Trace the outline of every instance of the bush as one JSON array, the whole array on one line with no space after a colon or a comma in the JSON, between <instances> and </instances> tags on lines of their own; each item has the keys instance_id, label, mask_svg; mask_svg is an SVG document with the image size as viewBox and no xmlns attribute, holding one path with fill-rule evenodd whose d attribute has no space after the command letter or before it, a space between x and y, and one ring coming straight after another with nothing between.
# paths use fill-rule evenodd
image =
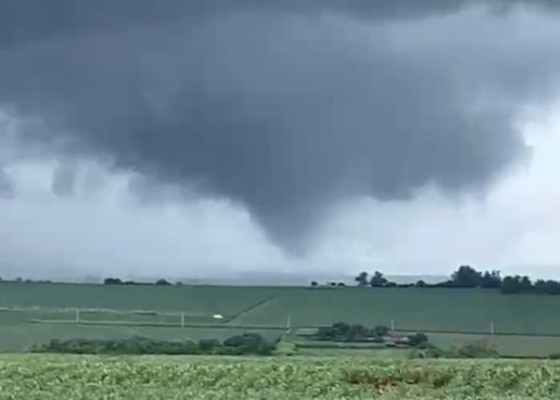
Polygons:
<instances>
[{"instance_id":1,"label":"bush","mask_svg":"<svg viewBox=\"0 0 560 400\"><path fill-rule=\"evenodd\" d=\"M243 352L245 354L251 354L268 355L272 354L275 349L275 345L269 342L265 339L259 334L255 333L247 333L242 336L243 338L243 343L239 347Z\"/></svg>"},{"instance_id":2,"label":"bush","mask_svg":"<svg viewBox=\"0 0 560 400\"><path fill-rule=\"evenodd\" d=\"M376 326L373 330L361 324L355 324L351 325L344 322L338 322L329 327L320 327L313 336L314 336L316 340L329 341L361 342L383 342L382 338L388 335L390 330L385 326Z\"/></svg>"},{"instance_id":3,"label":"bush","mask_svg":"<svg viewBox=\"0 0 560 400\"><path fill-rule=\"evenodd\" d=\"M203 339L198 342L200 349L203 353L212 353L216 348L220 348L222 347L222 343L215 339Z\"/></svg>"},{"instance_id":4,"label":"bush","mask_svg":"<svg viewBox=\"0 0 560 400\"><path fill-rule=\"evenodd\" d=\"M243 343L243 336L239 335L236 335L229 338L224 341L224 345L227 347L238 347L242 345Z\"/></svg>"},{"instance_id":5,"label":"bush","mask_svg":"<svg viewBox=\"0 0 560 400\"><path fill-rule=\"evenodd\" d=\"M498 352L494 345L490 342L486 340L481 340L457 346L453 348L448 352L447 356L453 358L494 358L499 356Z\"/></svg>"},{"instance_id":6,"label":"bush","mask_svg":"<svg viewBox=\"0 0 560 400\"><path fill-rule=\"evenodd\" d=\"M377 326L374 328L374 332L375 336L379 337L383 337L388 335L390 330L389 329L388 327L384 326Z\"/></svg>"},{"instance_id":7,"label":"bush","mask_svg":"<svg viewBox=\"0 0 560 400\"><path fill-rule=\"evenodd\" d=\"M318 341L319 340L334 340L335 338L335 332L333 328L331 327L323 327L319 328L315 335Z\"/></svg>"},{"instance_id":8,"label":"bush","mask_svg":"<svg viewBox=\"0 0 560 400\"><path fill-rule=\"evenodd\" d=\"M410 352L407 357L413 359L422 358L441 358L446 355L444 351L437 347L429 344L425 344L422 348L419 347L412 350Z\"/></svg>"},{"instance_id":9,"label":"bush","mask_svg":"<svg viewBox=\"0 0 560 400\"><path fill-rule=\"evenodd\" d=\"M34 353L60 353L83 354L145 354L184 355L205 354L209 355L216 354L247 355L271 355L276 349L276 345L266 340L260 334L246 334L227 339L223 344L215 339L205 339L195 342L190 340L184 341L159 341L148 338L136 336L131 338L122 340L72 339L62 341L54 339L45 344L31 347L30 351Z\"/></svg>"},{"instance_id":10,"label":"bush","mask_svg":"<svg viewBox=\"0 0 560 400\"><path fill-rule=\"evenodd\" d=\"M291 356L297 354L298 350L296 345L294 343L282 340L277 344L276 349L274 352L275 355L284 356Z\"/></svg>"},{"instance_id":11,"label":"bush","mask_svg":"<svg viewBox=\"0 0 560 400\"><path fill-rule=\"evenodd\" d=\"M410 346L419 346L424 344L428 342L428 338L425 334L421 333L415 333L417 334L409 335L408 337Z\"/></svg>"},{"instance_id":12,"label":"bush","mask_svg":"<svg viewBox=\"0 0 560 400\"><path fill-rule=\"evenodd\" d=\"M560 353L551 353L548 357L549 359L554 360L560 360Z\"/></svg>"},{"instance_id":13,"label":"bush","mask_svg":"<svg viewBox=\"0 0 560 400\"><path fill-rule=\"evenodd\" d=\"M370 329L362 325L358 324L355 324L350 326L346 335L346 341L354 341L370 337L371 335Z\"/></svg>"}]
</instances>

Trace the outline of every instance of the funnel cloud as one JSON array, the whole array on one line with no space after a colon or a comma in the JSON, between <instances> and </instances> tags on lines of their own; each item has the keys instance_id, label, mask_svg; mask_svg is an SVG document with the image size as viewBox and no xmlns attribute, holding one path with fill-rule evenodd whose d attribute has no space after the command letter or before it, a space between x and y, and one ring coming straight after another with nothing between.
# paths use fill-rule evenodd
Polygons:
<instances>
[{"instance_id":1,"label":"funnel cloud","mask_svg":"<svg viewBox=\"0 0 560 400\"><path fill-rule=\"evenodd\" d=\"M545 102L553 97L560 73L559 28L540 28L541 11L556 12L555 2L444 1L335 1L303 0L273 1L237 0L200 2L131 0L110 1L16 0L0 4L0 104L22 115L42 119L45 129L25 131L25 140L57 146L61 154L111 157L113 168L140 172L154 186L153 190L133 183L134 192L152 197L158 183L179 185L201 196L227 198L244 206L277 244L295 254L303 250L304 237L331 206L352 196L368 196L381 201L413 199L421 189L432 184L448 194L484 190L531 153L515 123L516 115L527 102ZM52 192L71 197L75 180L71 166L60 166L53 179ZM8 181L0 172L0 194L9 189Z\"/></svg>"}]
</instances>

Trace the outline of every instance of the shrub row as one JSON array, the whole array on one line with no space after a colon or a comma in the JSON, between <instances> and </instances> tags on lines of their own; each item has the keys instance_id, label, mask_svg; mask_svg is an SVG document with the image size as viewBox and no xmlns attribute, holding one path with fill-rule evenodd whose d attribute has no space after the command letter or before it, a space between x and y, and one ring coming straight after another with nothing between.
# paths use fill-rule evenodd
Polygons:
<instances>
[{"instance_id":1,"label":"shrub row","mask_svg":"<svg viewBox=\"0 0 560 400\"><path fill-rule=\"evenodd\" d=\"M127 339L79 339L60 340L54 339L45 344L32 347L30 351L34 353L60 353L83 354L104 354L121 355L125 354L198 355L272 355L276 348L276 343L268 341L258 333L247 333L242 335L233 336L223 342L213 339L205 339L198 341L187 340L183 341L162 341L139 336L135 336Z\"/></svg>"},{"instance_id":2,"label":"shrub row","mask_svg":"<svg viewBox=\"0 0 560 400\"><path fill-rule=\"evenodd\" d=\"M313 336L316 340L350 342L374 342L383 343L383 337L389 333L389 328L382 326L377 326L372 329L360 324L349 324L345 322L338 322L326 327L320 327Z\"/></svg>"},{"instance_id":3,"label":"shrub row","mask_svg":"<svg viewBox=\"0 0 560 400\"><path fill-rule=\"evenodd\" d=\"M387 343L387 337L390 332L389 328L385 326L377 326L372 329L360 324L350 324L343 322L337 322L328 327L320 327L312 337L316 340L338 342L358 342L381 343ZM405 337L402 344L414 347L428 343L428 337L422 333L415 333ZM404 339L402 338L389 338L392 339Z\"/></svg>"},{"instance_id":4,"label":"shrub row","mask_svg":"<svg viewBox=\"0 0 560 400\"><path fill-rule=\"evenodd\" d=\"M486 340L480 340L451 347L448 349L442 349L430 344L425 344L411 351L409 355L410 358L444 358L463 359L486 358L498 358L499 354L495 346L490 342Z\"/></svg>"}]
</instances>

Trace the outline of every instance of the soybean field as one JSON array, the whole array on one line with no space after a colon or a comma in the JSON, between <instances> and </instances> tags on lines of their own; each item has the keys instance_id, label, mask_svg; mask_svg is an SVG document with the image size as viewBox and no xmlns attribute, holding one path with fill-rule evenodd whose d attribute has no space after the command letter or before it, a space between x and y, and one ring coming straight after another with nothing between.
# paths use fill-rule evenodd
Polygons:
<instances>
[{"instance_id":1,"label":"soybean field","mask_svg":"<svg viewBox=\"0 0 560 400\"><path fill-rule=\"evenodd\" d=\"M560 391L560 362L551 362L495 360L457 361L453 360L421 361L387 360L353 357L323 358L319 359L299 358L232 359L216 357L127 357L113 358L89 356L0 356L0 399L53 400L63 399L148 399L239 400L331 399L430 400L445 399L482 400L524 400L529 399L556 400Z\"/></svg>"}]
</instances>

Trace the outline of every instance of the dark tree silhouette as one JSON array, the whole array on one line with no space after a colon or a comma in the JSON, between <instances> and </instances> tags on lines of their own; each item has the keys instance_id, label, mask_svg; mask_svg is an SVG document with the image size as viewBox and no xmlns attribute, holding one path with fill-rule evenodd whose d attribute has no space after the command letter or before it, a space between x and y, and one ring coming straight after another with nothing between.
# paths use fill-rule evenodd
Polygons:
<instances>
[{"instance_id":1,"label":"dark tree silhouette","mask_svg":"<svg viewBox=\"0 0 560 400\"><path fill-rule=\"evenodd\" d=\"M366 272L361 272L356 278L355 276L355 280L358 284L358 286L367 286L368 284L368 273Z\"/></svg>"},{"instance_id":2,"label":"dark tree silhouette","mask_svg":"<svg viewBox=\"0 0 560 400\"><path fill-rule=\"evenodd\" d=\"M381 287L385 286L388 282L387 279L384 278L382 273L378 271L376 271L370 281L370 286L373 287Z\"/></svg>"},{"instance_id":3,"label":"dark tree silhouette","mask_svg":"<svg viewBox=\"0 0 560 400\"><path fill-rule=\"evenodd\" d=\"M455 287L468 288L473 288L481 286L482 278L481 273L477 271L473 268L467 265L459 266L459 269L453 273L451 277L451 281Z\"/></svg>"}]
</instances>

